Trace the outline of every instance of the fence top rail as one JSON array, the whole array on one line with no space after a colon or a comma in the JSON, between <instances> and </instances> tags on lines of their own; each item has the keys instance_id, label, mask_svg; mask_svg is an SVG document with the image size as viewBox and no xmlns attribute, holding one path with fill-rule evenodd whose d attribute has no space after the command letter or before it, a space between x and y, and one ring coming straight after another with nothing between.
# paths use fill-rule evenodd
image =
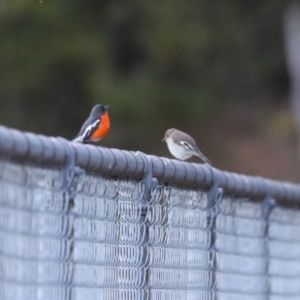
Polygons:
<instances>
[{"instance_id":1,"label":"fence top rail","mask_svg":"<svg viewBox=\"0 0 300 300\"><path fill-rule=\"evenodd\" d=\"M140 179L144 177L151 171L150 175L158 180L158 181L185 187L200 187L208 189L215 184L224 189L225 193L240 197L261 198L271 197L275 199L300 203L300 185L292 183L278 181L251 176L241 175L220 170L206 165L184 162L176 160L149 155L139 152L127 151L77 143L70 142L63 138L59 137L48 137L31 133L0 126L0 156L27 161L45 164L57 164L62 165L72 163L89 171L101 173L110 176L127 177L135 179Z\"/></svg>"}]
</instances>

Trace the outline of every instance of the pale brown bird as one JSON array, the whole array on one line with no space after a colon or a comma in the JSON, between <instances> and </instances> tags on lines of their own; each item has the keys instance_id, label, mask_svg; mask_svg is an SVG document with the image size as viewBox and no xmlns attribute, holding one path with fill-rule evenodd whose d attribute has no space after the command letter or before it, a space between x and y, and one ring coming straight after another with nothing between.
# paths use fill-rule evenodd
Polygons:
<instances>
[{"instance_id":1,"label":"pale brown bird","mask_svg":"<svg viewBox=\"0 0 300 300\"><path fill-rule=\"evenodd\" d=\"M169 150L172 155L176 158L180 160L184 160L188 159L193 156L193 155L198 157L203 161L206 163L211 164L211 163L202 153L199 149L194 139L189 135L183 132L173 128L166 130L165 135L163 141L166 141Z\"/></svg>"}]
</instances>

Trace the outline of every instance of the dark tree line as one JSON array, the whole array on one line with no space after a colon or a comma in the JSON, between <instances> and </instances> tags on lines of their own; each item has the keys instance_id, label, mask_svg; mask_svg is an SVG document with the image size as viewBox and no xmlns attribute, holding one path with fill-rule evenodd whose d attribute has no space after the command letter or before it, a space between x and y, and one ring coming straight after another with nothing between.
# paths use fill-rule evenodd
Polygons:
<instances>
[{"instance_id":1,"label":"dark tree line","mask_svg":"<svg viewBox=\"0 0 300 300\"><path fill-rule=\"evenodd\" d=\"M199 0L155 1L113 0L109 1L73 0L12 1L4 0L0 6L0 92L1 102L0 119L2 124L49 135L59 135L69 138L73 138L94 103L111 104L112 132L108 143L118 147L133 149L140 145L146 149L150 147L144 140L152 141L162 136L165 128L175 126L187 129L205 124L230 107L240 105L244 107L261 104L262 99L271 101L269 105L275 105L286 97L288 88L282 40L282 18L289 1Z\"/></svg>"}]
</instances>

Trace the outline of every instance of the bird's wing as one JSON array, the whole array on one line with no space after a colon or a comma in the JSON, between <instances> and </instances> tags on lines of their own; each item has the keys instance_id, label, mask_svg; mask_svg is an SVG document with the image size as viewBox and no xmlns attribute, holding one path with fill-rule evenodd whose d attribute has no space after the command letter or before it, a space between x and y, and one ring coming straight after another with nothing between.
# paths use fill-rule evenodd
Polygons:
<instances>
[{"instance_id":1,"label":"bird's wing","mask_svg":"<svg viewBox=\"0 0 300 300\"><path fill-rule=\"evenodd\" d=\"M83 132L82 139L82 143L86 143L88 142L90 138L100 125L101 121L101 119L97 119L96 121L86 127L85 131Z\"/></svg>"},{"instance_id":2,"label":"bird's wing","mask_svg":"<svg viewBox=\"0 0 300 300\"><path fill-rule=\"evenodd\" d=\"M211 166L211 164L210 160L205 157L197 146L194 146L186 141L180 141L179 144L181 145L187 150L193 151L196 156L197 156L206 163L210 164Z\"/></svg>"},{"instance_id":3,"label":"bird's wing","mask_svg":"<svg viewBox=\"0 0 300 300\"><path fill-rule=\"evenodd\" d=\"M99 118L95 118L93 119L89 118L83 125L80 131L76 137L73 141L74 142L76 142L87 143L92 135L95 131L100 125L101 123L101 119Z\"/></svg>"},{"instance_id":4,"label":"bird's wing","mask_svg":"<svg viewBox=\"0 0 300 300\"><path fill-rule=\"evenodd\" d=\"M181 141L177 143L182 146L187 150L197 151L198 149L196 148L192 145L186 141Z\"/></svg>"}]
</instances>

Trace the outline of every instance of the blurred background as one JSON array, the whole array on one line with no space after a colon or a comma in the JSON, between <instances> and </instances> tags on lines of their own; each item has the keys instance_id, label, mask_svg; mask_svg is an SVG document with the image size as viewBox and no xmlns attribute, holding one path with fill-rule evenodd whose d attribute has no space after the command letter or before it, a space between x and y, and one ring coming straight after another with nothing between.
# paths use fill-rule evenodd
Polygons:
<instances>
[{"instance_id":1,"label":"blurred background","mask_svg":"<svg viewBox=\"0 0 300 300\"><path fill-rule=\"evenodd\" d=\"M100 144L105 146L130 150L139 150L149 154L171 157L165 144L161 143L165 130L172 127L188 132L194 137L203 153L210 159L217 168L252 175L257 175L284 180L299 181L299 173L297 124L290 95L292 71L286 65L294 66L289 58L286 34L291 17L287 17L287 11L298 12L289 0L268 0L262 1L226 0L154 1L106 0L101 1L83 0L2 0L0 4L0 96L1 102L0 121L2 125L52 136L62 136L68 139L74 138L95 103L109 104L112 125L110 134Z\"/></svg>"}]
</instances>

